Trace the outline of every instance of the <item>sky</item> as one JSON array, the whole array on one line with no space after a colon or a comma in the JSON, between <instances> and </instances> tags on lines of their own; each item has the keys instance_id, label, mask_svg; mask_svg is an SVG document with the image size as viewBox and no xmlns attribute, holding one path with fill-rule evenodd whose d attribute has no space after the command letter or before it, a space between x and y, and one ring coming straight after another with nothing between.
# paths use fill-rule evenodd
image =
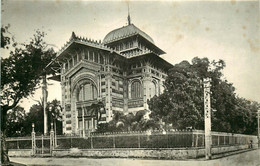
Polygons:
<instances>
[{"instance_id":1,"label":"sky","mask_svg":"<svg viewBox=\"0 0 260 166\"><path fill-rule=\"evenodd\" d=\"M238 96L260 102L260 40L260 24L259 1L193 1L85 1L64 1L60 0L38 1L22 1L2 0L1 24L4 25L10 24L11 26L9 30L18 42L28 42L37 28L47 32L46 42L52 44L57 52L69 39L73 30L77 35L102 41L106 34L115 29L127 25L128 4L129 2L130 14L132 23L152 37L156 45L167 53L160 56L174 65L184 60L190 61L196 56L201 58L207 57L211 60L223 59L226 63L226 67L223 71L224 77L235 86ZM49 81L50 84L48 88L49 92L48 101L55 99L61 100L61 88L59 82ZM38 89L35 95L23 100L20 104L28 111L32 104L37 103L33 100L40 100L42 90ZM2 53L3 58L9 55Z\"/></svg>"}]
</instances>

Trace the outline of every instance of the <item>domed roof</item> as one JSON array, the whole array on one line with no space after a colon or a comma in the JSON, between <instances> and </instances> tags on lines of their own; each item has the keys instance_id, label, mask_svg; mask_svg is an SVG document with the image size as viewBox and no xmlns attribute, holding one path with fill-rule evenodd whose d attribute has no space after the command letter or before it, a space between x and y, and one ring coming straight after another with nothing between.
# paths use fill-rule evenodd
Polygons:
<instances>
[{"instance_id":1,"label":"domed roof","mask_svg":"<svg viewBox=\"0 0 260 166\"><path fill-rule=\"evenodd\" d=\"M129 36L131 36L135 34L139 34L140 35L146 39L150 42L154 44L154 42L152 38L144 32L142 31L133 24L130 24L121 28L116 29L108 33L105 37L103 41L103 43L107 43L117 40L125 38Z\"/></svg>"}]
</instances>

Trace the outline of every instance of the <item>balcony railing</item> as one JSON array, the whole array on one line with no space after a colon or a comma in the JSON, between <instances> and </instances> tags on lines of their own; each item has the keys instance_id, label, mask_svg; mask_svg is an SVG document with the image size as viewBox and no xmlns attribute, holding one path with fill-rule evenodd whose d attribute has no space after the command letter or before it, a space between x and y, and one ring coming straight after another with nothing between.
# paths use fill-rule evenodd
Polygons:
<instances>
[{"instance_id":1,"label":"balcony railing","mask_svg":"<svg viewBox=\"0 0 260 166\"><path fill-rule=\"evenodd\" d=\"M97 102L97 99L93 99L95 100L81 101L77 101L76 104L77 108L86 107L93 105L92 104Z\"/></svg>"}]
</instances>

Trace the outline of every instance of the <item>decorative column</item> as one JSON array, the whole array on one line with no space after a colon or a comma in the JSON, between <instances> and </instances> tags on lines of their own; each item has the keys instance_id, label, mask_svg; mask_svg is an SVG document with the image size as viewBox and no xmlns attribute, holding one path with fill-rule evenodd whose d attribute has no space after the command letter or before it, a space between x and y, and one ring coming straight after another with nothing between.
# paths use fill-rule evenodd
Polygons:
<instances>
[{"instance_id":1,"label":"decorative column","mask_svg":"<svg viewBox=\"0 0 260 166\"><path fill-rule=\"evenodd\" d=\"M211 79L209 78L205 78L204 80L203 78L204 90L204 112L205 130L205 155L206 159L211 159L212 156L211 153L212 138L211 133L211 111L210 94L211 94L210 90L211 84L210 85Z\"/></svg>"},{"instance_id":2,"label":"decorative column","mask_svg":"<svg viewBox=\"0 0 260 166\"><path fill-rule=\"evenodd\" d=\"M156 95L158 96L162 93L161 90L161 79L159 79L158 82L157 87L158 85L157 89L158 91Z\"/></svg>"},{"instance_id":3,"label":"decorative column","mask_svg":"<svg viewBox=\"0 0 260 166\"><path fill-rule=\"evenodd\" d=\"M147 89L149 86L149 82L153 81L151 80L151 76L148 74L144 74L143 77L142 81L143 79L143 94L144 108L146 110L148 110L148 106L147 101L148 98L147 98L149 94L148 95L149 91L149 88L147 91Z\"/></svg>"},{"instance_id":4,"label":"decorative column","mask_svg":"<svg viewBox=\"0 0 260 166\"><path fill-rule=\"evenodd\" d=\"M35 134L34 127L34 123L32 123L32 134L31 132L32 140L32 155L34 156L36 153L36 143Z\"/></svg>"},{"instance_id":5,"label":"decorative column","mask_svg":"<svg viewBox=\"0 0 260 166\"><path fill-rule=\"evenodd\" d=\"M50 136L50 153L52 156L52 152L54 149L55 144L54 141L54 136L53 123L51 123L51 127Z\"/></svg>"},{"instance_id":6,"label":"decorative column","mask_svg":"<svg viewBox=\"0 0 260 166\"><path fill-rule=\"evenodd\" d=\"M85 138L85 118L84 120L85 112L84 107L82 107L82 130L83 138Z\"/></svg>"},{"instance_id":7,"label":"decorative column","mask_svg":"<svg viewBox=\"0 0 260 166\"><path fill-rule=\"evenodd\" d=\"M94 120L92 116L91 119L91 131L94 131Z\"/></svg>"},{"instance_id":8,"label":"decorative column","mask_svg":"<svg viewBox=\"0 0 260 166\"><path fill-rule=\"evenodd\" d=\"M124 109L123 107L125 113L126 112L128 111L128 100L130 96L128 93L129 93L129 89L131 88L128 88L129 85L126 79L124 79L123 82L123 93L124 105ZM126 72L123 73L124 77L126 77Z\"/></svg>"},{"instance_id":9,"label":"decorative column","mask_svg":"<svg viewBox=\"0 0 260 166\"><path fill-rule=\"evenodd\" d=\"M112 87L111 85L112 79L112 75L111 75L109 66L106 66L107 73L106 74L106 106L105 104L106 110L106 116L107 116L106 120L107 122L110 121L111 117L111 110L112 104L111 106L112 93L111 95L112 91Z\"/></svg>"},{"instance_id":10,"label":"decorative column","mask_svg":"<svg viewBox=\"0 0 260 166\"><path fill-rule=\"evenodd\" d=\"M66 71L70 70L70 68L74 65L73 58L72 59L72 63L73 61L72 66L70 66L69 59L67 59L68 66L68 70Z\"/></svg>"},{"instance_id":11,"label":"decorative column","mask_svg":"<svg viewBox=\"0 0 260 166\"><path fill-rule=\"evenodd\" d=\"M101 101L102 99L102 97L101 92L102 94L101 89L101 80L102 82L101 78L101 74L100 70L99 70L96 75L97 75L97 84L98 88L97 86L98 92L98 100Z\"/></svg>"}]
</instances>

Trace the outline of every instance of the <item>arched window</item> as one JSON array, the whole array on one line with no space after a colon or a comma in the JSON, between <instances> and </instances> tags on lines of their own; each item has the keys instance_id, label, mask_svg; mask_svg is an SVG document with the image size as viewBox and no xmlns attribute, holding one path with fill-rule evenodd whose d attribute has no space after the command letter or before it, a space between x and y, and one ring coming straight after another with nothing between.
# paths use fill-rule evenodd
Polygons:
<instances>
[{"instance_id":1,"label":"arched window","mask_svg":"<svg viewBox=\"0 0 260 166\"><path fill-rule=\"evenodd\" d=\"M133 99L142 97L142 90L140 81L134 81L131 85L131 98Z\"/></svg>"},{"instance_id":2,"label":"arched window","mask_svg":"<svg viewBox=\"0 0 260 166\"><path fill-rule=\"evenodd\" d=\"M94 84L93 84L89 82L80 86L80 90L78 96L78 101L84 101L93 100L97 98L97 89Z\"/></svg>"}]
</instances>

